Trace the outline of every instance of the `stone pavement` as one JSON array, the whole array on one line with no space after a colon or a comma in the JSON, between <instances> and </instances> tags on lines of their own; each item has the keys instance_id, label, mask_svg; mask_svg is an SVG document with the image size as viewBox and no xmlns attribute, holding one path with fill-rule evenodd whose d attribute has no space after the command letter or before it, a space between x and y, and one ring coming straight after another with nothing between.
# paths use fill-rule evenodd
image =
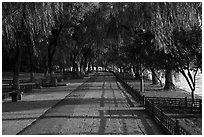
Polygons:
<instances>
[{"instance_id":1,"label":"stone pavement","mask_svg":"<svg viewBox=\"0 0 204 137\"><path fill-rule=\"evenodd\" d=\"M24 110L25 109L19 110L16 106L16 110L6 111L3 103L3 134L15 134L18 132L8 132L13 129L7 125L11 122L29 120L33 120L33 123L25 124L18 134L30 135L31 134L37 135L52 134L93 134L97 135L106 134L120 134L127 135L131 134L140 135L147 134L151 135L160 134L164 134L161 129L157 126L150 116L145 112L143 107L134 100L133 100L131 96L125 92L123 88L115 79L112 73L104 72L99 72L94 75L84 83L77 87L78 88L69 94L62 100L57 102L49 100L47 103L51 106L49 103L53 103L53 106L46 111L45 112L46 105L46 98L39 101L34 99L35 98L30 97L33 101L27 101L35 106L30 105L28 109ZM56 96L60 96L62 92L58 91L58 86L55 92ZM37 107L33 102L39 102ZM18 124L11 125L15 127L19 125ZM28 112L33 113L30 117ZM63 88L65 91L69 86ZM39 118L39 113L43 114ZM46 90L44 95L47 95ZM10 114L11 116L7 115L6 113ZM26 104L21 104L25 105L26 108Z\"/></svg>"},{"instance_id":2,"label":"stone pavement","mask_svg":"<svg viewBox=\"0 0 204 137\"><path fill-rule=\"evenodd\" d=\"M34 89L30 92L24 94L22 100L17 102L11 102L10 98L3 101L2 106L2 134L5 135L15 135L33 122L37 120L40 116L57 103L64 98L82 84L89 78L87 76L87 78L75 80L70 80L68 84L70 84L68 86L52 87L47 87L39 89Z\"/></svg>"}]
</instances>

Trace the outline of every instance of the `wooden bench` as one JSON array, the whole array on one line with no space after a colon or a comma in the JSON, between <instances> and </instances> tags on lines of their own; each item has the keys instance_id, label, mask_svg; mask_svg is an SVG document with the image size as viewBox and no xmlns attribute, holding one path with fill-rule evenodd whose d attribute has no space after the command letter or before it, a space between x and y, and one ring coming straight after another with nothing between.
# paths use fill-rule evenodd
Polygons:
<instances>
[{"instance_id":1,"label":"wooden bench","mask_svg":"<svg viewBox=\"0 0 204 137\"><path fill-rule=\"evenodd\" d=\"M23 92L27 93L25 92L31 91L33 91L31 90L35 87L35 83L20 83L20 88Z\"/></svg>"},{"instance_id":2,"label":"wooden bench","mask_svg":"<svg viewBox=\"0 0 204 137\"><path fill-rule=\"evenodd\" d=\"M55 79L56 81L55 83L57 84L53 85L51 83L51 79L49 78L43 78L42 81L42 86L44 87L48 87L52 86L56 87L58 82L57 83L57 78Z\"/></svg>"},{"instance_id":3,"label":"wooden bench","mask_svg":"<svg viewBox=\"0 0 204 137\"><path fill-rule=\"evenodd\" d=\"M42 78L42 85L43 87L48 86L49 86L49 82L48 78Z\"/></svg>"},{"instance_id":4,"label":"wooden bench","mask_svg":"<svg viewBox=\"0 0 204 137\"><path fill-rule=\"evenodd\" d=\"M2 93L2 100L3 100L7 98L11 97L13 103L14 102L18 102L16 101L21 100L22 96L22 92L18 92L17 90L13 90L13 91Z\"/></svg>"},{"instance_id":5,"label":"wooden bench","mask_svg":"<svg viewBox=\"0 0 204 137\"><path fill-rule=\"evenodd\" d=\"M10 97L12 98L12 102L17 102L17 100L21 100L22 96L23 93L27 93L28 92L33 90L31 89L37 88L41 88L41 83L39 82L33 83L35 82L31 82L29 83L20 83L20 92L15 91L17 90L12 91L12 86L8 84L2 84L2 100L3 100Z\"/></svg>"}]
</instances>

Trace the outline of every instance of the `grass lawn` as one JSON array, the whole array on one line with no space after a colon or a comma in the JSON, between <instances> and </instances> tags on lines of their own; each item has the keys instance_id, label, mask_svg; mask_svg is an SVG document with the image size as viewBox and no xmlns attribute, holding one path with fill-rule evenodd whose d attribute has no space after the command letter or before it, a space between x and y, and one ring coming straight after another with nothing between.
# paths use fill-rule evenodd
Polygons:
<instances>
[{"instance_id":1,"label":"grass lawn","mask_svg":"<svg viewBox=\"0 0 204 137\"><path fill-rule=\"evenodd\" d=\"M192 134L195 135L201 135L202 133L202 113L192 114L192 112L181 110L171 109L170 111L169 109L164 111L165 113L175 120L178 120L180 125ZM145 89L144 93L141 93L147 97L160 97L179 98L185 98L183 97L191 98L191 93L181 89L177 88L174 90L165 90L159 85L152 85L152 82L148 80L145 80L144 83L144 89ZM140 81L138 80L125 80L130 86L139 91L140 89ZM202 99L202 96L195 95L195 98Z\"/></svg>"},{"instance_id":2,"label":"grass lawn","mask_svg":"<svg viewBox=\"0 0 204 137\"><path fill-rule=\"evenodd\" d=\"M145 80L144 83L144 90L146 90L142 94L148 97L162 97L179 98L185 98L183 97L191 98L191 93L184 90L183 89L175 88L175 90L164 90L163 87L162 88L159 84L157 85L152 85L152 82L148 80ZM140 81L138 80L125 80L128 84L139 91L140 91ZM202 99L202 96L196 95L195 93L195 98Z\"/></svg>"}]
</instances>

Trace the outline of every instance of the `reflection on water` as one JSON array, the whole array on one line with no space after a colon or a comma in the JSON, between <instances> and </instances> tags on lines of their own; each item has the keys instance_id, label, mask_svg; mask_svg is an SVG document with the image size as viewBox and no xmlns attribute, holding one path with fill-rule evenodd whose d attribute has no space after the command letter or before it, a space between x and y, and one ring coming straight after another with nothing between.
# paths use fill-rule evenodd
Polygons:
<instances>
[{"instance_id":1,"label":"reflection on water","mask_svg":"<svg viewBox=\"0 0 204 137\"><path fill-rule=\"evenodd\" d=\"M174 79L174 83L178 88L186 90L186 91L191 92L191 90L186 80L182 74L179 74L175 76ZM202 96L202 74L200 70L196 76L196 85L195 94L200 95L198 96Z\"/></svg>"}]
</instances>

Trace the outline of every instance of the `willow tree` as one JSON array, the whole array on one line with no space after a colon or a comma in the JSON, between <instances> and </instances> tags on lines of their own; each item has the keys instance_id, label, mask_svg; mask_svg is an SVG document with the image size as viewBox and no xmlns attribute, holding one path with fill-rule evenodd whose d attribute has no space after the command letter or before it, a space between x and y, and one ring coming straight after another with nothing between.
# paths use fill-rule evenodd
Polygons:
<instances>
[{"instance_id":1,"label":"willow tree","mask_svg":"<svg viewBox=\"0 0 204 137\"><path fill-rule=\"evenodd\" d=\"M158 26L153 28L154 33L155 32L158 45L171 59L168 59L168 64L171 64L171 67L167 66L167 72L172 72L168 69L175 69L179 70L186 80L192 92L192 99L194 99L195 79L198 69L200 65L195 62L201 62L201 57L197 57L201 55L201 39L202 33L201 35L202 26L201 21L202 23L202 4L198 2L190 2L186 3L161 3L157 4L156 11L154 14L153 26ZM192 63L195 68L195 73L193 74L190 73L190 69L192 68ZM184 70L188 70L186 74Z\"/></svg>"},{"instance_id":2,"label":"willow tree","mask_svg":"<svg viewBox=\"0 0 204 137\"><path fill-rule=\"evenodd\" d=\"M171 54L171 48L177 46L173 42L173 30L178 29L183 29L187 31L192 29L195 26L201 27L202 11L202 7L201 3L197 2L185 2L181 3L177 2L164 2L160 3L112 3L112 9L110 10L114 14L110 14L115 18L115 25L119 29L120 27L127 31L126 34L130 34L130 36L134 41L135 37L135 32L138 30L147 30L152 32L155 36L155 42L156 46L155 50L162 50L166 55ZM174 87L172 80L172 70L175 69L173 62L169 62L169 60L166 60L166 77L165 88L170 89ZM115 31L118 32L120 31Z\"/></svg>"},{"instance_id":3,"label":"willow tree","mask_svg":"<svg viewBox=\"0 0 204 137\"><path fill-rule=\"evenodd\" d=\"M10 12L7 8L13 7L13 5L8 4L7 6L4 2L3 4L3 34L7 39L6 38L8 44L8 48L16 48L16 52L15 54L16 60L14 72L13 81L13 88L14 90L18 90L20 89L18 76L20 67L21 59L22 46L23 32L25 27L25 23L22 17L26 15L23 15L18 9L12 12ZM23 9L24 9L24 11L22 10L24 13L25 9L25 5L17 5L20 7ZM14 21L14 20L16 20L15 24ZM17 15L22 14L19 16Z\"/></svg>"},{"instance_id":4,"label":"willow tree","mask_svg":"<svg viewBox=\"0 0 204 137\"><path fill-rule=\"evenodd\" d=\"M196 25L195 28L190 29L192 30L182 30L184 29L178 30L179 29L174 30L174 43L175 47L172 47L169 60L173 62L174 67L183 75L187 82L190 88L192 93L191 94L192 99L194 100L194 93L196 85L196 76L198 72L202 67L202 31L200 27L196 27Z\"/></svg>"},{"instance_id":5,"label":"willow tree","mask_svg":"<svg viewBox=\"0 0 204 137\"><path fill-rule=\"evenodd\" d=\"M19 83L19 79L18 75L19 75L21 61L22 47L24 43L24 38L26 31L28 28L26 11L26 7L27 7L26 3L3 3L2 5L3 9L2 16L3 34L4 38L5 36L7 41L7 45L3 45L4 47L8 49L12 48L15 49L15 60L16 58L15 65L13 79L13 89L15 90L19 90L20 88Z\"/></svg>"},{"instance_id":6,"label":"willow tree","mask_svg":"<svg viewBox=\"0 0 204 137\"><path fill-rule=\"evenodd\" d=\"M30 46L29 48L33 50L30 52L36 54L36 36L40 36L41 38L45 38L49 36L50 34L50 30L51 26L55 23L50 19L51 14L49 13L50 5L46 5L45 3L25 3L21 2L17 3L10 3L4 2L6 3L2 3L3 10L2 11L2 15L3 37L8 41L6 45L2 45L6 48L11 48L15 49L16 53L15 64L13 79L13 89L18 90L20 89L19 82L19 74L21 61L22 47L23 45ZM29 38L29 44L27 38ZM56 11L58 10L54 11L52 12L58 12Z\"/></svg>"},{"instance_id":7,"label":"willow tree","mask_svg":"<svg viewBox=\"0 0 204 137\"><path fill-rule=\"evenodd\" d=\"M101 52L104 48L105 37L106 31L105 21L102 16L103 16L104 12L100 10L103 10L99 4L98 8L96 8L94 12L86 18L84 23L86 27L86 31L84 37L85 40L87 44L84 49L86 50L82 50L84 60L85 64L88 64L85 66L88 66L88 70L90 70L90 66L95 60L95 65L98 65L98 58L97 58Z\"/></svg>"},{"instance_id":8,"label":"willow tree","mask_svg":"<svg viewBox=\"0 0 204 137\"><path fill-rule=\"evenodd\" d=\"M52 21L54 22L52 26L51 24L51 29L50 31L51 33L49 37L48 38L48 72L50 73L51 79L51 84L56 85L55 81L56 81L54 72L53 67L53 58L55 51L56 48L58 44L57 43L59 37L62 30L63 29L68 29L68 28L73 31L69 31L68 33L70 33L70 36L75 35L76 29L84 20L85 17L88 13L93 11L93 9L98 5L94 3L47 3L45 4L52 5L49 14L51 14L53 13L53 16L50 16Z\"/></svg>"},{"instance_id":9,"label":"willow tree","mask_svg":"<svg viewBox=\"0 0 204 137\"><path fill-rule=\"evenodd\" d=\"M5 35L10 43L10 46L16 48L16 68L14 72L14 89L19 89L18 75L20 67L22 47L23 44L28 44L26 45L32 47L28 48L33 50L29 53L34 53L36 47L36 43L39 42L36 37L40 36L41 40L39 41L47 41L48 47L48 69L52 77L54 77L53 72L53 66L52 62L57 43L57 40L61 31L65 27L71 27L72 24L79 24L83 19L84 14L85 15L86 11L90 10L90 4L86 3L57 3L59 2L53 3L46 2L32 3L25 3L19 2L21 3L3 3L3 14L2 18L3 22L3 35ZM30 39L29 43L27 39L23 36L25 36ZM56 80L51 79L51 83Z\"/></svg>"},{"instance_id":10,"label":"willow tree","mask_svg":"<svg viewBox=\"0 0 204 137\"><path fill-rule=\"evenodd\" d=\"M153 19L151 24L152 30L155 34L155 39L157 42L158 48L163 50L167 55L168 57L168 54L171 54L172 48L176 46L173 41L173 30L176 29L181 29L188 30L192 29L193 26L196 25L198 26L201 18L201 3L153 3L154 10L152 10L152 16L149 16ZM165 84L165 88L168 89L174 88L174 86L172 78L172 70L176 68L173 67L174 62L169 62L168 58L166 61L166 74L165 76L166 80Z\"/></svg>"},{"instance_id":11,"label":"willow tree","mask_svg":"<svg viewBox=\"0 0 204 137\"><path fill-rule=\"evenodd\" d=\"M140 37L140 33L149 28L151 21L147 15L147 12L149 12L147 8L147 4L145 3L110 3L109 8L109 14L110 22L108 25L110 26L107 35L109 39L116 42L118 46L118 48L123 45L133 45L133 49L135 45L136 48L137 46L137 54L134 54L134 57L131 58L138 59L133 63L130 64L135 67L135 64L139 64L140 68L141 92L142 91L143 93L144 89L143 74L144 66L143 68L144 62L142 58L140 58L140 57L143 51L143 47L144 47L142 39Z\"/></svg>"}]
</instances>

